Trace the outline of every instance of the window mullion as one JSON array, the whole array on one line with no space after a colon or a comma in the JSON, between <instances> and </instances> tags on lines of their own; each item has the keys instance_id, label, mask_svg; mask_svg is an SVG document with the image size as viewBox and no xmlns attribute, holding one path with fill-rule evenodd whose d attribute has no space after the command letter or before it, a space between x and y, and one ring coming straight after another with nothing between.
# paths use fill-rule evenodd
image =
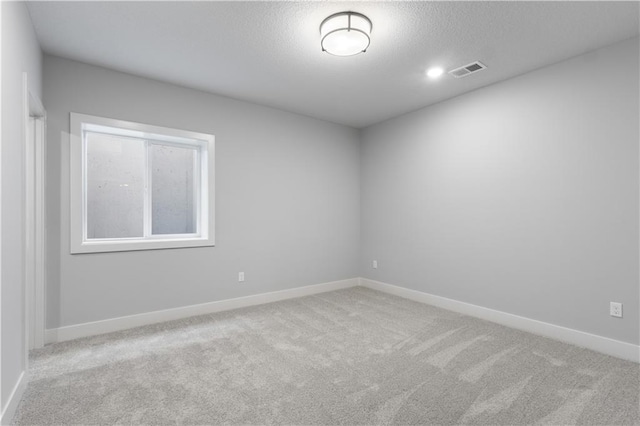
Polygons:
<instances>
[{"instance_id":1,"label":"window mullion","mask_svg":"<svg viewBox=\"0 0 640 426\"><path fill-rule=\"evenodd\" d=\"M81 184L82 190L81 198L82 196L82 212L81 216L82 220L82 240L84 243L87 239L88 233L87 202L88 198L87 168L88 160L87 150L86 133L85 130L81 130L81 142L82 170L81 172L82 180Z\"/></svg>"},{"instance_id":2,"label":"window mullion","mask_svg":"<svg viewBox=\"0 0 640 426\"><path fill-rule=\"evenodd\" d=\"M152 232L152 216L151 212L152 208L151 196L152 192L152 179L151 181L152 172L151 143L147 140L145 140L145 180L144 203L143 222L144 238L150 237Z\"/></svg>"},{"instance_id":3,"label":"window mullion","mask_svg":"<svg viewBox=\"0 0 640 426\"><path fill-rule=\"evenodd\" d=\"M195 226L195 231L197 235L202 235L201 218L201 199L202 187L203 183L201 177L201 171L200 164L202 156L201 153L201 149L197 149L194 154L193 163L194 174L193 179L193 191L192 191L194 202L193 218Z\"/></svg>"}]
</instances>

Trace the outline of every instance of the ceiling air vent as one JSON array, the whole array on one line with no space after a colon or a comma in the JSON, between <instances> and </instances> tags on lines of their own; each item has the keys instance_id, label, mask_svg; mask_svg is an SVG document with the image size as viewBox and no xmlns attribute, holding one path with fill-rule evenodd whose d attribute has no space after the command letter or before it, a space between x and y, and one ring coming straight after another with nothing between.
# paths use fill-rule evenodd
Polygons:
<instances>
[{"instance_id":1,"label":"ceiling air vent","mask_svg":"<svg viewBox=\"0 0 640 426\"><path fill-rule=\"evenodd\" d=\"M451 75L457 78L460 78L482 70L486 68L486 66L480 62L476 61L467 65L454 69L448 72Z\"/></svg>"}]
</instances>

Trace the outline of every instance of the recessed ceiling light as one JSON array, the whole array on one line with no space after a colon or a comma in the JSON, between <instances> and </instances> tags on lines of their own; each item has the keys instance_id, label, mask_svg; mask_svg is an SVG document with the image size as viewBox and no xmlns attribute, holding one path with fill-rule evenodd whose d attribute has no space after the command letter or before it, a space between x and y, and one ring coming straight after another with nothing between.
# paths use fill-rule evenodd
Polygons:
<instances>
[{"instance_id":1,"label":"recessed ceiling light","mask_svg":"<svg viewBox=\"0 0 640 426\"><path fill-rule=\"evenodd\" d=\"M441 76L442 75L444 71L442 68L438 67L431 67L427 72L428 77L432 78L436 78Z\"/></svg>"},{"instance_id":2,"label":"recessed ceiling light","mask_svg":"<svg viewBox=\"0 0 640 426\"><path fill-rule=\"evenodd\" d=\"M320 24L321 42L322 50L336 56L350 56L365 52L370 43L370 35L372 28L372 23L367 17L359 13L353 12L339 12L328 17Z\"/></svg>"}]
</instances>

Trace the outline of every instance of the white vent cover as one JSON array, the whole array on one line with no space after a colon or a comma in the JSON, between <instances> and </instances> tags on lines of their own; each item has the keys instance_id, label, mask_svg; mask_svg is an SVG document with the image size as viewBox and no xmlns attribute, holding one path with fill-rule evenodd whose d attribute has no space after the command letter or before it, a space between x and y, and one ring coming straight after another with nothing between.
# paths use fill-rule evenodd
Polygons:
<instances>
[{"instance_id":1,"label":"white vent cover","mask_svg":"<svg viewBox=\"0 0 640 426\"><path fill-rule=\"evenodd\" d=\"M478 61L466 65L449 71L448 73L456 78L460 78L482 70L486 68L486 66L480 62Z\"/></svg>"}]
</instances>

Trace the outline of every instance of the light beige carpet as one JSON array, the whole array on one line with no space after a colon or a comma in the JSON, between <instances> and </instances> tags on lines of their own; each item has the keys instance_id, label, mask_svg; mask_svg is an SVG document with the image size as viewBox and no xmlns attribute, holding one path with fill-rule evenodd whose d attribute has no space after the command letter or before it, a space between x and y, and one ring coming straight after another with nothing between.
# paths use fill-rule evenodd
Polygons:
<instances>
[{"instance_id":1,"label":"light beige carpet","mask_svg":"<svg viewBox=\"0 0 640 426\"><path fill-rule=\"evenodd\" d=\"M362 288L356 288L194 318L48 346L31 354L31 380L14 422L19 425L64 424L481 424L489 425L544 424L639 424L639 365L480 320Z\"/></svg>"}]
</instances>

